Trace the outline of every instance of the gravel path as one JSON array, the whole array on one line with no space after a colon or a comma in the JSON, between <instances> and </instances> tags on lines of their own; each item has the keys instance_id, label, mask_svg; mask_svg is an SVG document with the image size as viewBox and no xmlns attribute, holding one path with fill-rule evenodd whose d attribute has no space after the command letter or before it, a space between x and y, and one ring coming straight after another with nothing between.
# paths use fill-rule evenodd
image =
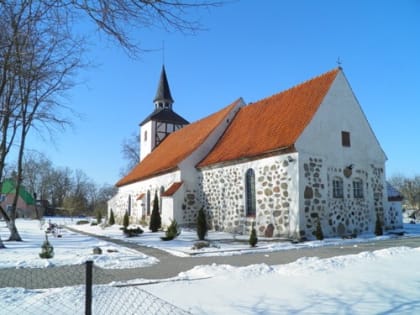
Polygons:
<instances>
[{"instance_id":1,"label":"gravel path","mask_svg":"<svg viewBox=\"0 0 420 315\"><path fill-rule=\"evenodd\" d=\"M235 266L244 266L263 263L270 265L286 264L297 260L302 257L316 257L325 258L343 255L355 254L365 251L370 251L397 246L420 247L420 237L412 238L401 238L348 245L331 246L285 250L268 253L253 253L230 256L204 257L178 257L161 250L136 244L122 240L71 230L78 233L86 234L100 239L137 250L149 256L157 257L159 263L148 267L128 269L103 269L94 267L93 280L95 284L102 284L114 281L123 281L133 279L164 279L174 277L180 273L189 270L198 265L221 264L227 264ZM0 269L0 287L48 288L83 284L85 277L85 265L32 269Z\"/></svg>"}]
</instances>

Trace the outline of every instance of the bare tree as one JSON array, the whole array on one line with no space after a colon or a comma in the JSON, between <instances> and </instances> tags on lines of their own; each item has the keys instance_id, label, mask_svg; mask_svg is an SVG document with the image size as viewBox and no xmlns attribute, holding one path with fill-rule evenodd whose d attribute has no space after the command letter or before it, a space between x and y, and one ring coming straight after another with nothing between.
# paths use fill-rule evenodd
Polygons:
<instances>
[{"instance_id":1,"label":"bare tree","mask_svg":"<svg viewBox=\"0 0 420 315\"><path fill-rule=\"evenodd\" d=\"M416 175L411 178L400 175L395 175L389 179L390 184L398 189L404 197L404 204L407 209L420 210L420 175Z\"/></svg>"},{"instance_id":2,"label":"bare tree","mask_svg":"<svg viewBox=\"0 0 420 315\"><path fill-rule=\"evenodd\" d=\"M117 192L118 188L113 185L105 185L98 189L96 204L95 205L94 212L98 212L97 211L101 212L101 214L105 214L107 211L107 201L113 197Z\"/></svg>"},{"instance_id":3,"label":"bare tree","mask_svg":"<svg viewBox=\"0 0 420 315\"><path fill-rule=\"evenodd\" d=\"M198 11L205 9L205 10L222 5L224 1L194 0L163 0L159 1L141 0L100 0L94 1L78 0L68 1L67 10L77 13L79 11L88 16L90 20L94 22L98 29L104 32L115 40L131 54L135 54L142 50L137 43L133 41L130 35L130 31L137 30L142 27L145 28L162 28L168 31L178 31L193 34L203 29L199 19L191 16L197 16Z\"/></svg>"},{"instance_id":4,"label":"bare tree","mask_svg":"<svg viewBox=\"0 0 420 315\"><path fill-rule=\"evenodd\" d=\"M11 35L7 44L12 47L11 54L11 61L7 70L13 78L13 87L14 101L11 105L16 109L8 115L15 121L13 132L18 136L17 142L18 148L16 187L15 197L9 214L4 215L10 231L10 240L21 241L20 236L15 225L16 209L22 178L22 164L27 136L30 130L40 124L44 126L63 125L69 122L58 114L62 105L59 98L61 93L73 86L69 79L77 68L81 66L81 48L80 43L74 40L66 28L62 28L60 22L65 22L67 17L57 10L52 10L29 0L25 1L9 2L3 5L3 16L9 24L5 25ZM48 22L43 21L48 18Z\"/></svg>"},{"instance_id":5,"label":"bare tree","mask_svg":"<svg viewBox=\"0 0 420 315\"><path fill-rule=\"evenodd\" d=\"M60 96L72 86L71 77L82 64L81 60L84 44L72 31L72 27L80 14L88 17L99 29L114 39L129 52L135 54L141 48L131 40L130 35L134 29L141 27L162 27L166 29L193 33L201 28L197 19L189 19L191 10L214 7L222 3L211 1L192 1L173 0L161 1L139 0L99 0L95 1L77 0L64 1L46 0L0 0L0 124L0 180L3 179L5 163L11 147L16 144L18 148L16 191L18 191L23 179L23 159L27 136L32 129L45 129L50 130L56 126L64 126L70 122L61 114L64 107ZM11 233L10 240L21 240L15 225L16 207L16 198L9 216L0 206L0 212L5 219Z\"/></svg>"},{"instance_id":6,"label":"bare tree","mask_svg":"<svg viewBox=\"0 0 420 315\"><path fill-rule=\"evenodd\" d=\"M136 166L140 161L140 138L139 134L133 133L129 138L125 138L122 143L121 148L121 152L123 156L123 158L127 161L127 165L120 171L121 175L125 175L125 174Z\"/></svg>"},{"instance_id":7,"label":"bare tree","mask_svg":"<svg viewBox=\"0 0 420 315\"><path fill-rule=\"evenodd\" d=\"M68 211L69 211L72 216L77 213L88 213L90 210L90 205L92 202L92 198L95 199L96 192L93 192L96 186L88 176L81 170L75 170L72 177L72 182L70 190L64 199L63 203L63 207Z\"/></svg>"}]
</instances>

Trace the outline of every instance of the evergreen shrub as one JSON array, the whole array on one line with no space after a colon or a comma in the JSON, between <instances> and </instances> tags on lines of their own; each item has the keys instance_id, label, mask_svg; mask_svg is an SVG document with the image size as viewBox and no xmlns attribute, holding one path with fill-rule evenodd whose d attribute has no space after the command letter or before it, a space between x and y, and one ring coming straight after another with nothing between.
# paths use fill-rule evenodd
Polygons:
<instances>
[{"instance_id":1,"label":"evergreen shrub","mask_svg":"<svg viewBox=\"0 0 420 315\"><path fill-rule=\"evenodd\" d=\"M96 213L96 220L98 225L101 224L102 220L102 214L100 210L97 210Z\"/></svg>"},{"instance_id":2,"label":"evergreen shrub","mask_svg":"<svg viewBox=\"0 0 420 315\"><path fill-rule=\"evenodd\" d=\"M252 223L251 233L250 234L249 243L251 247L255 247L258 241L257 235L255 227L255 223Z\"/></svg>"},{"instance_id":3,"label":"evergreen shrub","mask_svg":"<svg viewBox=\"0 0 420 315\"><path fill-rule=\"evenodd\" d=\"M157 193L155 190L155 194L153 203L153 207L150 220L149 229L153 232L157 232L161 227L161 217L159 211L159 205Z\"/></svg>"},{"instance_id":4,"label":"evergreen shrub","mask_svg":"<svg viewBox=\"0 0 420 315\"><path fill-rule=\"evenodd\" d=\"M129 216L127 211L126 211L123 218L123 228L126 229L127 229L127 228L129 224Z\"/></svg>"},{"instance_id":5,"label":"evergreen shrub","mask_svg":"<svg viewBox=\"0 0 420 315\"><path fill-rule=\"evenodd\" d=\"M134 237L139 235L143 233L143 230L139 227L126 227L128 228L123 228L123 232L126 237Z\"/></svg>"},{"instance_id":6,"label":"evergreen shrub","mask_svg":"<svg viewBox=\"0 0 420 315\"><path fill-rule=\"evenodd\" d=\"M375 235L378 236L382 236L383 234L383 227L382 222L380 218L379 213L377 213L376 218L375 231Z\"/></svg>"},{"instance_id":7,"label":"evergreen shrub","mask_svg":"<svg viewBox=\"0 0 420 315\"><path fill-rule=\"evenodd\" d=\"M207 234L208 229L206 217L204 210L201 208L198 213L197 220L197 235L199 239L200 240L204 240Z\"/></svg>"},{"instance_id":8,"label":"evergreen shrub","mask_svg":"<svg viewBox=\"0 0 420 315\"><path fill-rule=\"evenodd\" d=\"M42 245L41 249L41 253L39 253L39 257L45 259L53 258L54 254L54 250L53 246L49 243L47 234L45 234L45 240Z\"/></svg>"},{"instance_id":9,"label":"evergreen shrub","mask_svg":"<svg viewBox=\"0 0 420 315\"><path fill-rule=\"evenodd\" d=\"M111 226L115 224L115 219L114 214L112 209L110 210L109 225L111 225Z\"/></svg>"},{"instance_id":10,"label":"evergreen shrub","mask_svg":"<svg viewBox=\"0 0 420 315\"><path fill-rule=\"evenodd\" d=\"M179 236L180 232L176 220L172 220L171 223L166 231L166 233L164 237L160 237L163 241L167 241L172 240L178 236Z\"/></svg>"},{"instance_id":11,"label":"evergreen shrub","mask_svg":"<svg viewBox=\"0 0 420 315\"><path fill-rule=\"evenodd\" d=\"M323 240L324 238L324 237L320 221L318 218L317 223L317 224L315 232L315 236L317 240Z\"/></svg>"}]
</instances>

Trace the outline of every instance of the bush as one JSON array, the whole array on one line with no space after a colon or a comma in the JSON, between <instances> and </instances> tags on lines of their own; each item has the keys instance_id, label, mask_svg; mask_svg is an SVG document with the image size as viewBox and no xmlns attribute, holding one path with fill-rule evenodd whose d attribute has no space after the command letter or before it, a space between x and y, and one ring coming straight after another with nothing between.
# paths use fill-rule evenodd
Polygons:
<instances>
[{"instance_id":1,"label":"bush","mask_svg":"<svg viewBox=\"0 0 420 315\"><path fill-rule=\"evenodd\" d=\"M210 243L206 241L201 241L203 240L197 242L196 241L192 247L193 250L198 250L204 248L210 247Z\"/></svg>"},{"instance_id":2,"label":"bush","mask_svg":"<svg viewBox=\"0 0 420 315\"><path fill-rule=\"evenodd\" d=\"M97 224L101 224L102 220L102 214L100 210L97 210L96 213L96 218Z\"/></svg>"},{"instance_id":3,"label":"bush","mask_svg":"<svg viewBox=\"0 0 420 315\"><path fill-rule=\"evenodd\" d=\"M161 227L161 217L159 211L159 205L158 200L157 193L155 190L155 194L153 203L153 207L151 216L150 220L149 229L153 232L157 232Z\"/></svg>"},{"instance_id":4,"label":"bush","mask_svg":"<svg viewBox=\"0 0 420 315\"><path fill-rule=\"evenodd\" d=\"M258 240L255 227L255 223L252 223L251 233L250 234L249 243L251 247L255 247L258 241Z\"/></svg>"},{"instance_id":5,"label":"bush","mask_svg":"<svg viewBox=\"0 0 420 315\"><path fill-rule=\"evenodd\" d=\"M122 224L124 228L124 229L128 229L127 228L129 224L129 217L128 212L125 212L123 219L123 224Z\"/></svg>"},{"instance_id":6,"label":"bush","mask_svg":"<svg viewBox=\"0 0 420 315\"><path fill-rule=\"evenodd\" d=\"M180 233L180 231L178 231L178 225L176 221L177 220L172 220L171 223L166 231L166 235L163 237L160 238L164 241L174 240L172 239L176 238Z\"/></svg>"},{"instance_id":7,"label":"bush","mask_svg":"<svg viewBox=\"0 0 420 315\"><path fill-rule=\"evenodd\" d=\"M87 220L80 220L76 222L76 225L80 225L89 224L89 221Z\"/></svg>"},{"instance_id":8,"label":"bush","mask_svg":"<svg viewBox=\"0 0 420 315\"><path fill-rule=\"evenodd\" d=\"M110 210L109 225L111 225L111 226L115 224L115 219L114 214L112 209Z\"/></svg>"},{"instance_id":9,"label":"bush","mask_svg":"<svg viewBox=\"0 0 420 315\"><path fill-rule=\"evenodd\" d=\"M143 230L139 227L129 227L131 228L126 227L128 228L123 228L123 232L126 237L134 237L139 235L143 233Z\"/></svg>"},{"instance_id":10,"label":"bush","mask_svg":"<svg viewBox=\"0 0 420 315\"><path fill-rule=\"evenodd\" d=\"M146 216L144 215L143 214L140 220L139 219L139 224L143 226L148 226L148 221Z\"/></svg>"},{"instance_id":11,"label":"bush","mask_svg":"<svg viewBox=\"0 0 420 315\"><path fill-rule=\"evenodd\" d=\"M204 240L207 234L208 229L205 212L204 212L203 208L201 208L198 213L197 220L197 235L199 239L200 240Z\"/></svg>"},{"instance_id":12,"label":"bush","mask_svg":"<svg viewBox=\"0 0 420 315\"><path fill-rule=\"evenodd\" d=\"M324 238L324 237L320 221L318 218L317 223L317 224L315 232L315 236L317 240L323 240Z\"/></svg>"},{"instance_id":13,"label":"bush","mask_svg":"<svg viewBox=\"0 0 420 315\"><path fill-rule=\"evenodd\" d=\"M383 228L382 223L380 218L379 213L377 213L376 218L375 230L375 234L376 236L380 236L383 235Z\"/></svg>"},{"instance_id":14,"label":"bush","mask_svg":"<svg viewBox=\"0 0 420 315\"><path fill-rule=\"evenodd\" d=\"M41 253L39 253L39 257L45 259L53 258L54 254L54 250L53 246L49 243L47 234L45 234L45 240L42 245L41 249Z\"/></svg>"}]
</instances>

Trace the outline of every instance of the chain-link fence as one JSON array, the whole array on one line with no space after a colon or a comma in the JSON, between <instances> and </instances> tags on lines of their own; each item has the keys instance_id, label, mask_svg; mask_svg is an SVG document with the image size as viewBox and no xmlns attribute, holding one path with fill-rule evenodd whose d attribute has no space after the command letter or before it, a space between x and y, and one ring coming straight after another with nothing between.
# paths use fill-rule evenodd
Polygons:
<instances>
[{"instance_id":1,"label":"chain-link fence","mask_svg":"<svg viewBox=\"0 0 420 315\"><path fill-rule=\"evenodd\" d=\"M108 315L131 314L163 314L191 314L136 286L123 286L119 287L108 284L112 280L108 273L98 267L93 267L91 262L82 265L62 267L53 267L41 269L0 269L0 287L2 291L0 302L0 314L32 315L67 314L75 315L80 314L92 315L104 314Z\"/></svg>"}]
</instances>

